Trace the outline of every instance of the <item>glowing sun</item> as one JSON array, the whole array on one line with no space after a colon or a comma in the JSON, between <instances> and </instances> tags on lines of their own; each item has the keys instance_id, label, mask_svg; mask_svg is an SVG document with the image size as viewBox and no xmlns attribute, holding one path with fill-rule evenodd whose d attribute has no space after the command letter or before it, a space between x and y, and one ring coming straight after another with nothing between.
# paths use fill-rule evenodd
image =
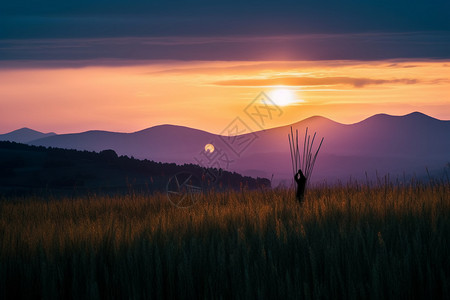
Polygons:
<instances>
[{"instance_id":1,"label":"glowing sun","mask_svg":"<svg viewBox=\"0 0 450 300\"><path fill-rule=\"evenodd\" d=\"M271 91L270 91L268 95L270 98L276 105L281 106L283 106L292 105L302 101L297 99L295 94L293 90L282 88L278 88Z\"/></svg>"}]
</instances>

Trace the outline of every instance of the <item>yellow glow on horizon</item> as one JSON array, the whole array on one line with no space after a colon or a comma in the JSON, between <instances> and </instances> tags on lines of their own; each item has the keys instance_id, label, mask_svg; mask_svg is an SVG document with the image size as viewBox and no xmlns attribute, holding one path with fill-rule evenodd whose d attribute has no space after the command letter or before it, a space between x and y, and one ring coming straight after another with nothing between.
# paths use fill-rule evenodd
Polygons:
<instances>
[{"instance_id":1,"label":"yellow glow on horizon","mask_svg":"<svg viewBox=\"0 0 450 300\"><path fill-rule=\"evenodd\" d=\"M245 114L245 109L263 91L283 109L281 116L265 120L264 129L290 124L315 115L320 115L348 125L378 113L401 115L418 111L440 119L450 120L450 61L386 61L246 61L183 62L173 61L147 62L140 65L114 66L95 66L76 68L0 68L0 133L4 133L23 127L27 127L44 132L68 133L98 129L112 131L131 132L162 124L182 125L219 134L238 116L252 129L261 128Z\"/></svg>"}]
</instances>

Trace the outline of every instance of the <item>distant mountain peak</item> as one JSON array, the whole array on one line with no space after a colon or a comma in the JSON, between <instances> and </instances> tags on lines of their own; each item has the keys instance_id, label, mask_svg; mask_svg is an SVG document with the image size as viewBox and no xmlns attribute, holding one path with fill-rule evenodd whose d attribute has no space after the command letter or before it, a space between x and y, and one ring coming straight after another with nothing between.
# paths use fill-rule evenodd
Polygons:
<instances>
[{"instance_id":1,"label":"distant mountain peak","mask_svg":"<svg viewBox=\"0 0 450 300\"><path fill-rule=\"evenodd\" d=\"M51 132L45 133L38 131L27 127L23 127L4 134L0 134L0 136L2 135L18 133L23 133L21 134L28 133L42 134L47 135L56 135L56 133L55 132Z\"/></svg>"},{"instance_id":2,"label":"distant mountain peak","mask_svg":"<svg viewBox=\"0 0 450 300\"><path fill-rule=\"evenodd\" d=\"M5 134L0 134L0 141L9 141L23 143L27 143L33 140L39 139L45 137L56 135L54 132L47 133L43 133L26 127L22 127L24 128L21 128Z\"/></svg>"},{"instance_id":3,"label":"distant mountain peak","mask_svg":"<svg viewBox=\"0 0 450 300\"><path fill-rule=\"evenodd\" d=\"M15 133L26 133L30 132L37 133L43 133L29 128L28 127L24 127L19 129L18 129L8 133L6 134Z\"/></svg>"},{"instance_id":4,"label":"distant mountain peak","mask_svg":"<svg viewBox=\"0 0 450 300\"><path fill-rule=\"evenodd\" d=\"M145 129L134 132L132 133L135 134L141 134L154 131L161 131L170 134L170 132L183 130L183 131L208 133L209 134L211 133L204 130L189 127L180 125L166 124L159 124L161 125L156 125Z\"/></svg>"},{"instance_id":5,"label":"distant mountain peak","mask_svg":"<svg viewBox=\"0 0 450 300\"><path fill-rule=\"evenodd\" d=\"M343 125L343 124L330 119L326 117L315 115L317 116L312 116L295 123L288 126L295 126L293 127L307 125L315 126L319 125L323 126L326 125L330 126L337 125Z\"/></svg>"},{"instance_id":6,"label":"distant mountain peak","mask_svg":"<svg viewBox=\"0 0 450 300\"><path fill-rule=\"evenodd\" d=\"M322 116L316 115L309 117L303 120L303 121L310 120L310 121L315 120L320 120L318 121L322 120L329 121L335 122L334 121L328 118Z\"/></svg>"},{"instance_id":7,"label":"distant mountain peak","mask_svg":"<svg viewBox=\"0 0 450 300\"><path fill-rule=\"evenodd\" d=\"M405 115L403 116L424 116L429 117L429 116L423 113L418 111L415 111Z\"/></svg>"},{"instance_id":8,"label":"distant mountain peak","mask_svg":"<svg viewBox=\"0 0 450 300\"><path fill-rule=\"evenodd\" d=\"M429 119L436 120L440 121L441 120L432 117L421 112L416 111L402 116L408 118L412 118Z\"/></svg>"},{"instance_id":9,"label":"distant mountain peak","mask_svg":"<svg viewBox=\"0 0 450 300\"><path fill-rule=\"evenodd\" d=\"M376 114L365 119L359 122L352 124L354 125L361 124L365 124L375 122L383 122L399 120L421 121L435 121L442 122L442 120L437 119L423 113L416 111L403 115L392 115L384 113Z\"/></svg>"}]
</instances>

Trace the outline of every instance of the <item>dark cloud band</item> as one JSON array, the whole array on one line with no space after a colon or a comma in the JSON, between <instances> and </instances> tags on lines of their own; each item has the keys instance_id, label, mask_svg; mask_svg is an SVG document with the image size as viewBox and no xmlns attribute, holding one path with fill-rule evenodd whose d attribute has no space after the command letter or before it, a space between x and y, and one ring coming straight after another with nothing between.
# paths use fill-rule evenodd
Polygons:
<instances>
[{"instance_id":1,"label":"dark cloud band","mask_svg":"<svg viewBox=\"0 0 450 300\"><path fill-rule=\"evenodd\" d=\"M0 61L77 61L81 64L89 64L89 61L108 60L124 61L149 60L238 60L247 61L276 60L282 61L297 60L375 60L405 58L418 58L445 59L450 58L450 32L419 32L413 33L330 34L279 36L266 36L186 37L182 36L160 37L87 38L49 39L18 39L0 40Z\"/></svg>"}]
</instances>

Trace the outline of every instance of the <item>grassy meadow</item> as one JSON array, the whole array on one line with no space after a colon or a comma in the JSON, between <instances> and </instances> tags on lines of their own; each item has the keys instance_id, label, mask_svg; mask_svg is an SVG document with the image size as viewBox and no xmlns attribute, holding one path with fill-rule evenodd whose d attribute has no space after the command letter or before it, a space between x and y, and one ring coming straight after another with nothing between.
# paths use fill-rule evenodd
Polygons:
<instances>
[{"instance_id":1,"label":"grassy meadow","mask_svg":"<svg viewBox=\"0 0 450 300\"><path fill-rule=\"evenodd\" d=\"M5 198L0 201L0 299L34 298L55 299L87 299L110 298L125 299L164 298L213 299L272 299L276 298L317 299L413 299L450 299L450 184L441 182L432 184L382 185L371 187L356 184L331 187L324 186L310 189L302 206L295 202L293 190L277 190L208 192L190 209L172 207L164 193L146 197L137 195L119 196L92 196L80 198L50 199L36 197Z\"/></svg>"}]
</instances>

